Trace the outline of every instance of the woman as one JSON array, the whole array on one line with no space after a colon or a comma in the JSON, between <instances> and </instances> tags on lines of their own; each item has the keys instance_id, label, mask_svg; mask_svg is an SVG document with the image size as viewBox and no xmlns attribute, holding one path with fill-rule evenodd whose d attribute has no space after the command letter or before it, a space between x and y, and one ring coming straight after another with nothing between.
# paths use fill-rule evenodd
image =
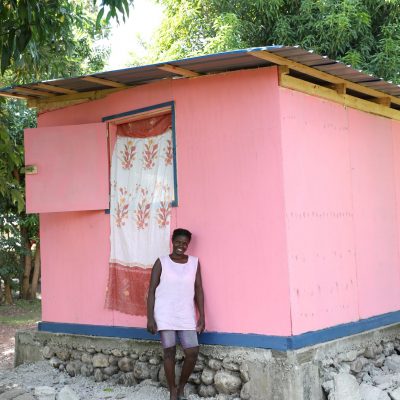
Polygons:
<instances>
[{"instance_id":1,"label":"woman","mask_svg":"<svg viewBox=\"0 0 400 400\"><path fill-rule=\"evenodd\" d=\"M197 334L203 331L205 327L204 304L204 298L199 261L197 257L190 256L185 254L191 239L191 233L185 229L175 229L172 236L172 253L168 256L160 257L153 266L148 296L148 317L147 330L153 334L159 331L164 353L164 366L166 378L170 393L170 400L178 400L183 399L184 388L193 370L197 360L199 349ZM175 381L175 367L176 339L178 335L185 357L178 387ZM197 323L194 302L197 306L199 317Z\"/></svg>"}]
</instances>

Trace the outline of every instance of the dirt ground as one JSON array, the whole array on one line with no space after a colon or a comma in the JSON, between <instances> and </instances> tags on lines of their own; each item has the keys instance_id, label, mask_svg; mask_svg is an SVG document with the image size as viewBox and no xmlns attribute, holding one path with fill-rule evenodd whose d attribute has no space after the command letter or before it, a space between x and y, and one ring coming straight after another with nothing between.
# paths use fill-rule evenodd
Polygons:
<instances>
[{"instance_id":1,"label":"dirt ground","mask_svg":"<svg viewBox=\"0 0 400 400\"><path fill-rule=\"evenodd\" d=\"M3 325L0 326L0 370L3 370L13 368L14 364L14 357L15 335L15 331L22 329L36 329L36 324L22 324L17 327L13 326Z\"/></svg>"},{"instance_id":2,"label":"dirt ground","mask_svg":"<svg viewBox=\"0 0 400 400\"><path fill-rule=\"evenodd\" d=\"M14 360L15 334L17 330L36 329L36 322L41 319L41 304L40 300L30 301L20 300L16 299L14 305L0 305L0 370L3 370L13 368Z\"/></svg>"}]
</instances>

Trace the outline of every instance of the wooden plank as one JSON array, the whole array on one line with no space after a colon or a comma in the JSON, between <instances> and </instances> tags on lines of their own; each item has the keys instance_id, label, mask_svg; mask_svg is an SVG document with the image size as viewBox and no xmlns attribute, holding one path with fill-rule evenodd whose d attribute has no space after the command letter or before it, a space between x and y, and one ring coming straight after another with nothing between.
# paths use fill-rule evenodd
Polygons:
<instances>
[{"instance_id":1,"label":"wooden plank","mask_svg":"<svg viewBox=\"0 0 400 400\"><path fill-rule=\"evenodd\" d=\"M109 87L120 88L126 87L128 86L119 82L109 80L101 78L99 78L91 76L86 76L88 77L83 77L79 79L90 82L99 84L105 86Z\"/></svg>"},{"instance_id":2,"label":"wooden plank","mask_svg":"<svg viewBox=\"0 0 400 400\"><path fill-rule=\"evenodd\" d=\"M71 94L78 93L76 90L68 89L48 84L42 83L37 83L39 84L31 85L31 87L37 87L52 92L66 94Z\"/></svg>"},{"instance_id":3,"label":"wooden plank","mask_svg":"<svg viewBox=\"0 0 400 400\"><path fill-rule=\"evenodd\" d=\"M76 99L78 100L73 100L58 102L51 102L43 104L41 104L33 106L28 103L28 107L35 107L38 113L42 113L61 109L75 105L84 103L90 101L90 99Z\"/></svg>"},{"instance_id":4,"label":"wooden plank","mask_svg":"<svg viewBox=\"0 0 400 400\"><path fill-rule=\"evenodd\" d=\"M52 97L56 96L54 94L38 90L31 89L22 87L15 87L11 90L18 92L17 93L29 94L37 96L48 97Z\"/></svg>"},{"instance_id":5,"label":"wooden plank","mask_svg":"<svg viewBox=\"0 0 400 400\"><path fill-rule=\"evenodd\" d=\"M279 65L278 68L279 74L282 75L282 74L285 75L290 73L290 68L286 65Z\"/></svg>"},{"instance_id":6,"label":"wooden plank","mask_svg":"<svg viewBox=\"0 0 400 400\"><path fill-rule=\"evenodd\" d=\"M346 94L339 94L335 90L295 78L287 75L282 75L280 78L280 86L290 89L295 90L314 96L326 99L340 104L344 106L354 108L359 110L393 119L400 120L400 111L388 107L374 102L362 99Z\"/></svg>"},{"instance_id":7,"label":"wooden plank","mask_svg":"<svg viewBox=\"0 0 400 400\"><path fill-rule=\"evenodd\" d=\"M163 66L158 67L158 69L159 69L173 73L181 76L188 77L195 77L200 76L200 74L194 71L193 71L179 67L172 65L168 64L164 64Z\"/></svg>"},{"instance_id":8,"label":"wooden plank","mask_svg":"<svg viewBox=\"0 0 400 400\"><path fill-rule=\"evenodd\" d=\"M26 95L19 95L11 93L5 92L0 92L0 97L12 98L19 99L27 100L32 98Z\"/></svg>"},{"instance_id":9,"label":"wooden plank","mask_svg":"<svg viewBox=\"0 0 400 400\"><path fill-rule=\"evenodd\" d=\"M28 107L34 108L38 108L40 112L47 109L55 109L65 107L65 103L74 101L79 100L95 100L103 98L110 94L129 88L130 87L121 88L105 89L101 90L78 93L69 95L64 95L54 96L50 98L42 99L30 99L28 102ZM55 103L57 105L55 108Z\"/></svg>"},{"instance_id":10,"label":"wooden plank","mask_svg":"<svg viewBox=\"0 0 400 400\"><path fill-rule=\"evenodd\" d=\"M382 97L380 98L373 99L370 101L376 102L374 103L380 104L385 106L390 107L391 103L391 98L389 97Z\"/></svg>"},{"instance_id":11,"label":"wooden plank","mask_svg":"<svg viewBox=\"0 0 400 400\"><path fill-rule=\"evenodd\" d=\"M334 84L333 87L339 95L340 94L346 94L346 88L347 88L345 83L337 83L339 84Z\"/></svg>"},{"instance_id":12,"label":"wooden plank","mask_svg":"<svg viewBox=\"0 0 400 400\"><path fill-rule=\"evenodd\" d=\"M171 106L167 106L162 108L149 111L146 111L142 113L127 116L110 120L108 120L108 122L118 124L120 124L126 121L132 122L138 120L143 119L144 117L148 118L156 116L158 116L171 113L172 108Z\"/></svg>"},{"instance_id":13,"label":"wooden plank","mask_svg":"<svg viewBox=\"0 0 400 400\"><path fill-rule=\"evenodd\" d=\"M374 97L380 98L381 97L388 97L388 94L377 90L366 87L361 85L327 73L305 65L296 62L272 53L265 51L256 51L247 53L253 56L270 62L279 65L287 65L291 69L319 79L334 84L339 84L344 83L348 89ZM392 103L400 105L400 99L393 96L389 96Z\"/></svg>"}]
</instances>

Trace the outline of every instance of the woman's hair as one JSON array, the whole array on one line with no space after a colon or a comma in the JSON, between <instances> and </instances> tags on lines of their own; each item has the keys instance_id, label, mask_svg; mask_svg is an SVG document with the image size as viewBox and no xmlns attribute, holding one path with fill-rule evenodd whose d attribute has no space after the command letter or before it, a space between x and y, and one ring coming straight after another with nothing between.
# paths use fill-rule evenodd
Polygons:
<instances>
[{"instance_id":1,"label":"woman's hair","mask_svg":"<svg viewBox=\"0 0 400 400\"><path fill-rule=\"evenodd\" d=\"M191 232L188 230L182 228L178 228L174 230L172 236L172 240L173 240L178 236L184 236L188 238L190 242L192 236Z\"/></svg>"}]
</instances>

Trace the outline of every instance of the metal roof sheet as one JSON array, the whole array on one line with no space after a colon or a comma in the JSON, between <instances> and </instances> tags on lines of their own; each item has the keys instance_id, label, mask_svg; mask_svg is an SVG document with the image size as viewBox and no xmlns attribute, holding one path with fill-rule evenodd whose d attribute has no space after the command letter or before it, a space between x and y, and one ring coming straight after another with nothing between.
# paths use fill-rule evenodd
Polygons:
<instances>
[{"instance_id":1,"label":"metal roof sheet","mask_svg":"<svg viewBox=\"0 0 400 400\"><path fill-rule=\"evenodd\" d=\"M43 99L43 92L49 89L36 87L37 84L45 84L54 86L58 88L69 89L81 93L97 90L111 89L110 87L97 82L91 82L82 80L86 77L99 78L120 83L129 86L153 82L159 80L178 76L179 74L159 69L163 66L168 65L186 69L199 74L206 74L231 71L243 69L264 67L275 63L252 56L249 52L265 51L330 74L359 84L368 88L375 89L392 96L400 97L400 86L372 76L342 63L303 49L297 46L265 46L194 57L155 64L102 72L84 76L38 82L1 88L0 92L3 96L19 94L22 88L41 91L42 93L29 92L28 97L35 99ZM49 91L52 95L61 96L62 94Z\"/></svg>"}]
</instances>

